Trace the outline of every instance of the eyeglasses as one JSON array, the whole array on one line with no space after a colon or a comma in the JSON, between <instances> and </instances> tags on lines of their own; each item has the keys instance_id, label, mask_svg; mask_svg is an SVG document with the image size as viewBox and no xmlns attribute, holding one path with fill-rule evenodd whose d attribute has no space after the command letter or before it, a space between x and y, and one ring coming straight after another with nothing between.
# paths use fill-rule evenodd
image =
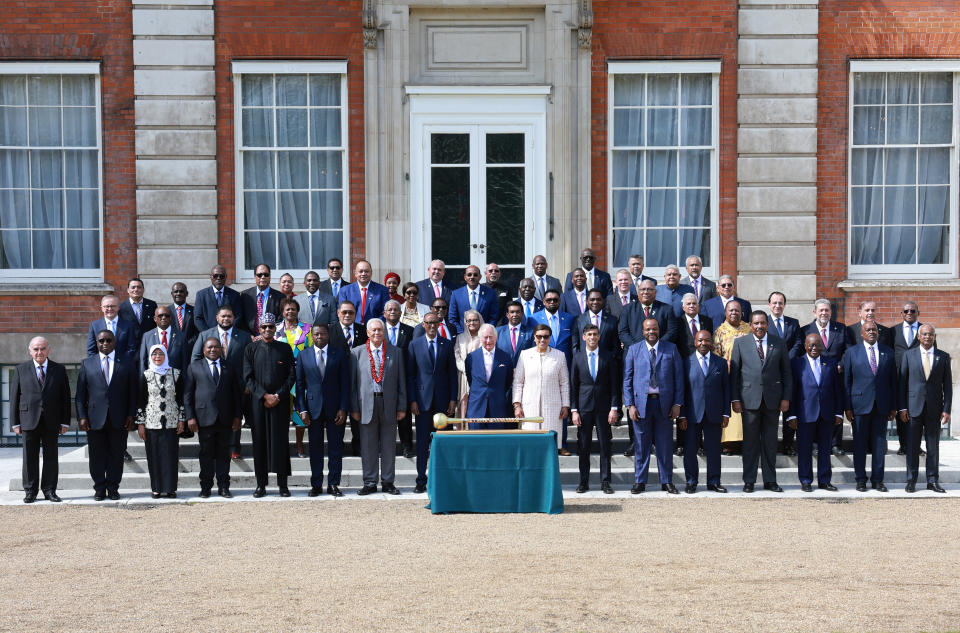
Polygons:
<instances>
[{"instance_id":1,"label":"eyeglasses","mask_svg":"<svg viewBox=\"0 0 960 633\"><path fill-rule=\"evenodd\" d=\"M903 312L905 314L909 314L916 313L919 311L915 309L904 309Z\"/></svg>"},{"instance_id":2,"label":"eyeglasses","mask_svg":"<svg viewBox=\"0 0 960 633\"><path fill-rule=\"evenodd\" d=\"M341 270L342 268L342 266L327 266L328 270Z\"/></svg>"},{"instance_id":3,"label":"eyeglasses","mask_svg":"<svg viewBox=\"0 0 960 633\"><path fill-rule=\"evenodd\" d=\"M111 343L115 340L112 338L101 338L96 340L98 341L96 342L103 344L107 343Z\"/></svg>"},{"instance_id":4,"label":"eyeglasses","mask_svg":"<svg viewBox=\"0 0 960 633\"><path fill-rule=\"evenodd\" d=\"M226 275L224 274L212 274L209 276L213 279L225 279Z\"/></svg>"},{"instance_id":5,"label":"eyeglasses","mask_svg":"<svg viewBox=\"0 0 960 633\"><path fill-rule=\"evenodd\" d=\"M444 310L448 309L448 305L434 305L430 307L432 308L431 309L435 311Z\"/></svg>"},{"instance_id":6,"label":"eyeglasses","mask_svg":"<svg viewBox=\"0 0 960 633\"><path fill-rule=\"evenodd\" d=\"M588 260L586 259L593 260L597 258L593 255L584 255L579 259L584 260Z\"/></svg>"},{"instance_id":7,"label":"eyeglasses","mask_svg":"<svg viewBox=\"0 0 960 633\"><path fill-rule=\"evenodd\" d=\"M435 321L428 321L424 320L423 322L424 326L432 326L434 327L439 325L439 321L433 320Z\"/></svg>"},{"instance_id":8,"label":"eyeglasses","mask_svg":"<svg viewBox=\"0 0 960 633\"><path fill-rule=\"evenodd\" d=\"M161 314L155 314L155 318L158 319L170 319L172 315L165 313Z\"/></svg>"},{"instance_id":9,"label":"eyeglasses","mask_svg":"<svg viewBox=\"0 0 960 633\"><path fill-rule=\"evenodd\" d=\"M535 340L549 340L550 336L551 335L534 335Z\"/></svg>"},{"instance_id":10,"label":"eyeglasses","mask_svg":"<svg viewBox=\"0 0 960 633\"><path fill-rule=\"evenodd\" d=\"M255 276L259 278L268 278L270 277L270 273L256 273Z\"/></svg>"},{"instance_id":11,"label":"eyeglasses","mask_svg":"<svg viewBox=\"0 0 960 633\"><path fill-rule=\"evenodd\" d=\"M418 291L414 290L408 290L404 292L404 295L417 296L418 296Z\"/></svg>"},{"instance_id":12,"label":"eyeglasses","mask_svg":"<svg viewBox=\"0 0 960 633\"><path fill-rule=\"evenodd\" d=\"M260 327L261 330L266 329L276 329L275 325L266 324L260 325Z\"/></svg>"},{"instance_id":13,"label":"eyeglasses","mask_svg":"<svg viewBox=\"0 0 960 633\"><path fill-rule=\"evenodd\" d=\"M731 283L722 283L717 285L719 285L719 287L726 288L733 287L733 284Z\"/></svg>"}]
</instances>

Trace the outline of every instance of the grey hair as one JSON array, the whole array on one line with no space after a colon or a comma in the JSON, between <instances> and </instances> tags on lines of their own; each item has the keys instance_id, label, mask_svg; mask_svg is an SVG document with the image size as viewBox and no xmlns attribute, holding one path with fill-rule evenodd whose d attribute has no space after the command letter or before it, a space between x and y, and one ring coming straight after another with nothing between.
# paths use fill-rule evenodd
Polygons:
<instances>
[{"instance_id":1,"label":"grey hair","mask_svg":"<svg viewBox=\"0 0 960 633\"><path fill-rule=\"evenodd\" d=\"M731 275L728 274L724 274L719 277L718 281L722 281L722 280L726 279L734 283L735 283L735 281Z\"/></svg>"},{"instance_id":2,"label":"grey hair","mask_svg":"<svg viewBox=\"0 0 960 633\"><path fill-rule=\"evenodd\" d=\"M664 268L665 272L672 270L674 270L678 273L680 272L680 268L675 264L671 264L667 266Z\"/></svg>"},{"instance_id":3,"label":"grey hair","mask_svg":"<svg viewBox=\"0 0 960 633\"><path fill-rule=\"evenodd\" d=\"M478 335L483 335L485 331L489 330L493 335L496 339L497 335L496 328L491 324L482 324L478 331Z\"/></svg>"},{"instance_id":4,"label":"grey hair","mask_svg":"<svg viewBox=\"0 0 960 633\"><path fill-rule=\"evenodd\" d=\"M832 311L832 306L830 301L828 299L824 298L819 298L815 301L814 308L816 311L818 305L827 305Z\"/></svg>"},{"instance_id":5,"label":"grey hair","mask_svg":"<svg viewBox=\"0 0 960 633\"><path fill-rule=\"evenodd\" d=\"M686 303L689 300L698 301L696 294L692 293L685 293L682 298L682 303Z\"/></svg>"},{"instance_id":6,"label":"grey hair","mask_svg":"<svg viewBox=\"0 0 960 633\"><path fill-rule=\"evenodd\" d=\"M378 324L385 329L384 322L379 318L371 318L366 324L366 330L369 332L372 325Z\"/></svg>"},{"instance_id":7,"label":"grey hair","mask_svg":"<svg viewBox=\"0 0 960 633\"><path fill-rule=\"evenodd\" d=\"M702 260L699 256L695 255L691 255L686 258L685 263L686 264L690 264L688 263L692 260L696 260L702 267Z\"/></svg>"},{"instance_id":8,"label":"grey hair","mask_svg":"<svg viewBox=\"0 0 960 633\"><path fill-rule=\"evenodd\" d=\"M395 304L396 305L398 309L402 309L401 303L393 299L392 299L390 300L389 300L385 303L384 308L385 308L391 305L391 304Z\"/></svg>"}]
</instances>

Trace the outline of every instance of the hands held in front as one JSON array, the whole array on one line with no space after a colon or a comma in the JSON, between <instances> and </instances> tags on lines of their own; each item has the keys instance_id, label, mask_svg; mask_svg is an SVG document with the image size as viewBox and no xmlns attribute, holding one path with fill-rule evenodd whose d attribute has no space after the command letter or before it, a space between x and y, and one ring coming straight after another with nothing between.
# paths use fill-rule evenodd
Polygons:
<instances>
[{"instance_id":1,"label":"hands held in front","mask_svg":"<svg viewBox=\"0 0 960 633\"><path fill-rule=\"evenodd\" d=\"M787 400L781 400L780 405L780 412L783 413L787 413L789 410L789 401Z\"/></svg>"},{"instance_id":2,"label":"hands held in front","mask_svg":"<svg viewBox=\"0 0 960 633\"><path fill-rule=\"evenodd\" d=\"M264 394L263 398L266 408L273 408L279 404L279 399L278 395L274 394Z\"/></svg>"},{"instance_id":3,"label":"hands held in front","mask_svg":"<svg viewBox=\"0 0 960 633\"><path fill-rule=\"evenodd\" d=\"M187 421L188 428L194 433L198 432L199 429L198 422L195 418L191 418L191 419Z\"/></svg>"},{"instance_id":4,"label":"hands held in front","mask_svg":"<svg viewBox=\"0 0 960 633\"><path fill-rule=\"evenodd\" d=\"M347 414L346 410L338 410L335 416L334 420L336 425L340 425L342 426L345 422Z\"/></svg>"}]
</instances>

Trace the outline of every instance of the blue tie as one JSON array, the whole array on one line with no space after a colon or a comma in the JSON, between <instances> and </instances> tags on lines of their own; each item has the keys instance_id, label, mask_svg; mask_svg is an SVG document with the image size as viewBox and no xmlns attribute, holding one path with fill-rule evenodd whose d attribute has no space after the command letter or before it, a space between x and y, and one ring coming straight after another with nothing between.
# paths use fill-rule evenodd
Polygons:
<instances>
[{"instance_id":1,"label":"blue tie","mask_svg":"<svg viewBox=\"0 0 960 633\"><path fill-rule=\"evenodd\" d=\"M707 376L709 369L709 364L706 356L702 357L701 356L701 360L702 370L705 377Z\"/></svg>"},{"instance_id":2,"label":"blue tie","mask_svg":"<svg viewBox=\"0 0 960 633\"><path fill-rule=\"evenodd\" d=\"M310 299L311 301L311 308L313 320L317 319L316 318L316 305L317 299L316 295L311 295Z\"/></svg>"},{"instance_id":3,"label":"blue tie","mask_svg":"<svg viewBox=\"0 0 960 633\"><path fill-rule=\"evenodd\" d=\"M394 326L390 328L390 338L391 344L395 346L396 344L396 330L397 330L396 326Z\"/></svg>"},{"instance_id":4,"label":"blue tie","mask_svg":"<svg viewBox=\"0 0 960 633\"><path fill-rule=\"evenodd\" d=\"M783 331L780 318L776 318L775 321L776 329L780 338L783 338Z\"/></svg>"},{"instance_id":5,"label":"blue tie","mask_svg":"<svg viewBox=\"0 0 960 633\"><path fill-rule=\"evenodd\" d=\"M431 363L431 369L435 368L436 363L436 359L435 340L431 339L429 342L429 355Z\"/></svg>"},{"instance_id":6,"label":"blue tie","mask_svg":"<svg viewBox=\"0 0 960 633\"><path fill-rule=\"evenodd\" d=\"M216 298L218 305L218 306L222 306L222 290L218 290L216 293Z\"/></svg>"},{"instance_id":7,"label":"blue tie","mask_svg":"<svg viewBox=\"0 0 960 633\"><path fill-rule=\"evenodd\" d=\"M477 306L477 292L476 290L472 290L471 292L470 290L470 303L471 309L476 310Z\"/></svg>"},{"instance_id":8,"label":"blue tie","mask_svg":"<svg viewBox=\"0 0 960 633\"><path fill-rule=\"evenodd\" d=\"M590 352L589 357L590 371L592 379L596 380L596 374L597 376L596 367L596 352Z\"/></svg>"}]
</instances>

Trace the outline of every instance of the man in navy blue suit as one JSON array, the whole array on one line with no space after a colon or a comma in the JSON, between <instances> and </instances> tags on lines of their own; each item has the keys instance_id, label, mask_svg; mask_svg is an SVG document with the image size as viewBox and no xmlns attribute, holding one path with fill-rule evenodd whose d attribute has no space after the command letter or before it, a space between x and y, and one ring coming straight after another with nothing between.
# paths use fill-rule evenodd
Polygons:
<instances>
[{"instance_id":1,"label":"man in navy blue suit","mask_svg":"<svg viewBox=\"0 0 960 633\"><path fill-rule=\"evenodd\" d=\"M194 319L197 330L201 333L217 326L216 316L221 306L226 304L232 308L237 326L245 329L246 325L240 293L226 285L226 269L220 265L215 265L210 272L211 286L200 289L196 297L194 311Z\"/></svg>"},{"instance_id":2,"label":"man in navy blue suit","mask_svg":"<svg viewBox=\"0 0 960 633\"><path fill-rule=\"evenodd\" d=\"M562 293L560 281L558 279L547 274L547 270L548 264L546 258L542 255L536 255L532 262L533 275L529 278L534 281L535 289L535 297L542 301L547 291L553 289Z\"/></svg>"},{"instance_id":3,"label":"man in navy blue suit","mask_svg":"<svg viewBox=\"0 0 960 633\"><path fill-rule=\"evenodd\" d=\"M582 250L580 254L581 270L583 270L585 277L586 290L599 289L604 296L612 293L613 287L610 274L595 267L596 257L592 249L588 248ZM572 279L573 273L576 271L572 271L567 275L564 287L564 291L570 291L575 285Z\"/></svg>"},{"instance_id":4,"label":"man in navy blue suit","mask_svg":"<svg viewBox=\"0 0 960 633\"><path fill-rule=\"evenodd\" d=\"M724 322L726 305L731 300L737 301L741 306L742 314L746 320L752 312L752 307L750 302L735 295L735 282L731 275L722 275L717 282L718 295L710 299L701 302L701 307L700 312L711 319L713 323L718 324L718 326Z\"/></svg>"},{"instance_id":5,"label":"man in navy blue suit","mask_svg":"<svg viewBox=\"0 0 960 633\"><path fill-rule=\"evenodd\" d=\"M627 306L634 302L638 301L637 290L637 286L632 283L632 279L630 273L626 269L622 269L616 272L614 291L605 298L605 308L608 313L616 319L618 319Z\"/></svg>"},{"instance_id":6,"label":"man in navy blue suit","mask_svg":"<svg viewBox=\"0 0 960 633\"><path fill-rule=\"evenodd\" d=\"M689 255L685 262L685 268L687 272L687 276L682 279L680 283L687 285L694 289L694 294L697 296L699 304L717 295L717 290L716 283L702 276L703 263L701 258L696 255Z\"/></svg>"},{"instance_id":7,"label":"man in navy blue suit","mask_svg":"<svg viewBox=\"0 0 960 633\"><path fill-rule=\"evenodd\" d=\"M326 432L328 445L328 478L327 493L335 497L343 496L339 488L342 470L344 425L350 403L350 362L344 349L329 345L329 326L324 323L317 323L311 327L313 346L299 353L296 364L296 407L309 432L309 454L311 470L311 489L307 495L314 497L321 493L323 481L324 437Z\"/></svg>"},{"instance_id":8,"label":"man in navy blue suit","mask_svg":"<svg viewBox=\"0 0 960 633\"><path fill-rule=\"evenodd\" d=\"M260 337L260 321L265 313L277 315L282 313L280 303L285 297L281 292L270 287L271 275L271 270L268 265L261 263L255 267L255 285L244 290L241 294L245 324L245 328L255 338Z\"/></svg>"},{"instance_id":9,"label":"man in navy blue suit","mask_svg":"<svg viewBox=\"0 0 960 633\"><path fill-rule=\"evenodd\" d=\"M137 346L139 347L143 334L154 328L153 316L157 307L157 302L144 297L144 285L142 280L138 278L133 278L128 281L127 291L129 299L120 304L118 311L119 318L127 321L134 325L137 336Z\"/></svg>"},{"instance_id":10,"label":"man in navy blue suit","mask_svg":"<svg viewBox=\"0 0 960 633\"><path fill-rule=\"evenodd\" d=\"M586 298L588 290L586 286L586 274L580 267L571 272L568 277L571 281L571 287L564 291L561 298L561 304L560 309L576 317L582 314L586 309Z\"/></svg>"},{"instance_id":11,"label":"man in navy blue suit","mask_svg":"<svg viewBox=\"0 0 960 633\"><path fill-rule=\"evenodd\" d=\"M798 474L803 492L811 492L813 479L812 453L814 440L820 446L830 446L834 426L842 424L842 414L844 403L842 380L837 369L837 359L822 356L823 346L821 337L816 334L809 334L804 341L805 355L792 359L793 397L790 403L790 409L785 417L789 427L796 431L798 440ZM829 452L821 449L818 453L817 472L818 488L836 492L836 487L831 484L832 472Z\"/></svg>"},{"instance_id":12,"label":"man in navy blue suit","mask_svg":"<svg viewBox=\"0 0 960 633\"><path fill-rule=\"evenodd\" d=\"M171 297L174 302L167 306L170 311L172 319L171 326L184 337L187 349L191 350L199 334L194 319L194 307L186 302L189 292L185 283L176 281L171 287Z\"/></svg>"},{"instance_id":13,"label":"man in navy blue suit","mask_svg":"<svg viewBox=\"0 0 960 633\"><path fill-rule=\"evenodd\" d=\"M685 294L695 294L691 286L680 283L681 274L678 266L671 264L666 267L664 283L656 286L656 300L673 306L675 316L679 318L683 310L682 305L682 299Z\"/></svg>"},{"instance_id":14,"label":"man in navy blue suit","mask_svg":"<svg viewBox=\"0 0 960 633\"><path fill-rule=\"evenodd\" d=\"M613 493L611 482L611 427L619 418L621 382L618 359L608 351L599 347L600 335L598 326L588 322L583 328L582 337L584 348L573 356L570 387L572 421L578 428L579 484L576 492L583 493L589 490L590 453L593 431L595 427L600 450L601 490L608 495ZM594 290L591 295L602 296L601 290Z\"/></svg>"},{"instance_id":15,"label":"man in navy blue suit","mask_svg":"<svg viewBox=\"0 0 960 633\"><path fill-rule=\"evenodd\" d=\"M465 372L470 389L467 406L467 418L482 418L491 417L498 418L513 417L512 397L513 365L508 354L497 346L497 330L490 324L483 324L479 331L482 346L468 355L465 361ZM502 428L502 425L483 425L485 429Z\"/></svg>"},{"instance_id":16,"label":"man in navy blue suit","mask_svg":"<svg viewBox=\"0 0 960 633\"><path fill-rule=\"evenodd\" d=\"M888 491L883 482L885 457L887 447L886 434L888 421L894 419L896 412L897 380L894 350L877 343L879 332L875 323L866 323L861 330L863 343L848 350L843 356L842 367L845 389L845 412L847 419L853 423L854 449L854 465L858 491L865 492L867 477L865 467L868 446L872 448L871 481L872 488L884 492Z\"/></svg>"},{"instance_id":17,"label":"man in navy blue suit","mask_svg":"<svg viewBox=\"0 0 960 633\"><path fill-rule=\"evenodd\" d=\"M137 361L138 346L138 338L135 326L128 321L119 318L118 311L120 302L117 297L110 295L102 297L100 305L103 317L92 322L89 328L86 350L89 357L98 353L97 333L105 328L114 334L116 355L130 363L130 367L134 367Z\"/></svg>"},{"instance_id":18,"label":"man in navy blue suit","mask_svg":"<svg viewBox=\"0 0 960 633\"><path fill-rule=\"evenodd\" d=\"M458 333L465 331L464 316L468 310L473 309L480 313L484 323L496 324L499 306L497 292L488 286L480 284L481 274L479 267L471 265L465 269L464 276L465 285L452 291L449 306L449 318L456 328Z\"/></svg>"},{"instance_id":19,"label":"man in navy blue suit","mask_svg":"<svg viewBox=\"0 0 960 633\"><path fill-rule=\"evenodd\" d=\"M417 475L415 493L426 492L428 459L434 414L441 412L453 417L458 399L458 376L454 354L454 344L438 335L440 320L438 315L431 312L423 316L424 336L414 338L409 345L406 356L406 367L407 391L411 413L416 416Z\"/></svg>"},{"instance_id":20,"label":"man in navy blue suit","mask_svg":"<svg viewBox=\"0 0 960 633\"><path fill-rule=\"evenodd\" d=\"M547 324L551 329L550 346L564 353L567 359L568 365L572 354L572 332L575 319L573 315L559 310L561 294L559 290L553 289L547 291L543 301L545 309L532 315L529 325L534 328L537 324Z\"/></svg>"},{"instance_id":21,"label":"man in navy blue suit","mask_svg":"<svg viewBox=\"0 0 960 633\"><path fill-rule=\"evenodd\" d=\"M679 320L674 314L672 306L656 300L656 283L646 279L640 282L639 301L629 304L622 312L617 325L620 337L625 349L643 339L642 324L648 317L657 320L662 339L675 344L679 339Z\"/></svg>"},{"instance_id":22,"label":"man in navy blue suit","mask_svg":"<svg viewBox=\"0 0 960 633\"><path fill-rule=\"evenodd\" d=\"M449 285L444 281L445 273L445 265L442 260L436 259L429 264L427 278L416 282L419 291L418 298L418 302L430 306L434 298L441 298L449 305L451 297L452 291L456 288L456 284Z\"/></svg>"},{"instance_id":23,"label":"man in navy blue suit","mask_svg":"<svg viewBox=\"0 0 960 633\"><path fill-rule=\"evenodd\" d=\"M768 313L769 331L783 340L791 359L803 354L797 352L803 345L798 348L797 343L800 329L800 325L798 320L783 314L786 302L785 294L775 290L768 297L769 315ZM794 438L796 431L788 425L784 418L782 428L782 451L785 455L792 456L797 455ZM836 357L837 363L841 357Z\"/></svg>"},{"instance_id":24,"label":"man in navy blue suit","mask_svg":"<svg viewBox=\"0 0 960 633\"><path fill-rule=\"evenodd\" d=\"M832 320L832 307L828 299L822 298L816 300L813 311L815 317L812 322L801 328L794 343L793 357L799 357L805 353L803 346L807 336L812 333L818 333L821 337L824 347L823 356L831 357L835 359L842 359L848 346L845 324ZM843 425L834 428L833 444L831 451L834 455L841 456L846 454L842 448L842 435Z\"/></svg>"},{"instance_id":25,"label":"man in navy blue suit","mask_svg":"<svg viewBox=\"0 0 960 633\"><path fill-rule=\"evenodd\" d=\"M87 432L89 459L89 468L95 491L94 499L100 501L107 497L114 501L120 499L118 489L121 481L128 434L134 427L133 421L137 406L138 376L130 362L119 356L115 350L116 338L109 329L101 329L96 334L97 352L82 361L78 376L75 400L79 430Z\"/></svg>"},{"instance_id":26,"label":"man in navy blue suit","mask_svg":"<svg viewBox=\"0 0 960 633\"><path fill-rule=\"evenodd\" d=\"M673 419L679 417L684 397L683 367L682 358L673 343L660 339L659 322L653 317L643 320L643 339L631 346L626 352L623 375L623 399L628 411L636 440L635 465L635 482L631 490L634 495L644 492L647 481L652 441L657 445L656 453L661 489L671 494L679 493L672 482L673 434Z\"/></svg>"},{"instance_id":27,"label":"man in navy blue suit","mask_svg":"<svg viewBox=\"0 0 960 633\"><path fill-rule=\"evenodd\" d=\"M635 294L639 294L640 283L645 280L653 281L656 285L656 280L652 277L643 274L644 266L644 258L639 254L631 254L628 259L628 269L631 277L632 291Z\"/></svg>"},{"instance_id":28,"label":"man in navy blue suit","mask_svg":"<svg viewBox=\"0 0 960 633\"><path fill-rule=\"evenodd\" d=\"M541 300L535 297L536 287L533 280L529 278L525 278L520 281L518 289L518 296L514 299L519 302L523 310L523 325L527 327L532 331L534 324L529 322L530 317L535 313L543 309L543 304Z\"/></svg>"},{"instance_id":29,"label":"man in navy blue suit","mask_svg":"<svg viewBox=\"0 0 960 633\"><path fill-rule=\"evenodd\" d=\"M506 305L506 314L507 324L497 327L497 347L508 353L515 368L521 351L534 345L532 329L523 326L523 308L519 301L512 301Z\"/></svg>"},{"instance_id":30,"label":"man in navy blue suit","mask_svg":"<svg viewBox=\"0 0 960 633\"><path fill-rule=\"evenodd\" d=\"M358 260L354 270L354 277L356 281L343 287L338 296L338 302L351 301L356 307L357 313L356 322L365 326L368 321L373 318L382 318L384 306L389 299L389 292L385 286L371 280L372 274L371 264L366 260Z\"/></svg>"},{"instance_id":31,"label":"man in navy blue suit","mask_svg":"<svg viewBox=\"0 0 960 633\"><path fill-rule=\"evenodd\" d=\"M586 326L591 324L597 326L599 331L599 340L598 344L601 349L605 350L618 360L622 357L622 349L619 337L617 319L604 310L605 302L602 293L598 288L588 291L587 300L587 310L577 318L574 326L573 337L574 353L583 347L583 333Z\"/></svg>"},{"instance_id":32,"label":"man in navy blue suit","mask_svg":"<svg viewBox=\"0 0 960 633\"><path fill-rule=\"evenodd\" d=\"M685 447L684 458L684 468L686 483L685 492L692 495L696 492L699 475L697 451L701 436L707 463L707 490L723 493L728 492L721 484L721 431L728 426L730 414L731 392L727 364L723 358L713 353L714 346L711 332L704 328L697 332L694 342L696 351L684 359L684 407L677 426L684 430Z\"/></svg>"},{"instance_id":33,"label":"man in navy blue suit","mask_svg":"<svg viewBox=\"0 0 960 633\"><path fill-rule=\"evenodd\" d=\"M183 371L189 366L192 348L188 346L187 338L172 326L172 314L167 306L158 306L154 314L154 321L157 327L145 333L142 339L138 356L139 360L137 367L139 372L146 370L149 365L149 350L155 345L160 345L164 347L170 367Z\"/></svg>"}]
</instances>

